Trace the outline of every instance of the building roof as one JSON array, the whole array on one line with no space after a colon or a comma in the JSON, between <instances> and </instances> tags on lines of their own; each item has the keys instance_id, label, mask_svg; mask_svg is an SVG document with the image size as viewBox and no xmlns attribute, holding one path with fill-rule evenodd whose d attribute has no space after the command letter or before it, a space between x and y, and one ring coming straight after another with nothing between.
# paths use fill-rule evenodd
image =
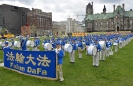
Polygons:
<instances>
[{"instance_id":1,"label":"building roof","mask_svg":"<svg viewBox=\"0 0 133 86\"><path fill-rule=\"evenodd\" d=\"M29 9L30 11L30 9L25 7L21 7L14 5L5 4L1 4L0 6L13 6L25 9Z\"/></svg>"},{"instance_id":2,"label":"building roof","mask_svg":"<svg viewBox=\"0 0 133 86\"><path fill-rule=\"evenodd\" d=\"M102 14L89 15L87 16L86 20L98 20L103 19L112 18L113 17L113 13L105 13L107 14L100 13Z\"/></svg>"},{"instance_id":3,"label":"building roof","mask_svg":"<svg viewBox=\"0 0 133 86\"><path fill-rule=\"evenodd\" d=\"M124 11L122 7L120 5L118 6L117 7L115 11L114 10L114 15L120 14L118 15L124 15Z\"/></svg>"},{"instance_id":4,"label":"building roof","mask_svg":"<svg viewBox=\"0 0 133 86\"><path fill-rule=\"evenodd\" d=\"M123 10L123 9L120 5L118 6L117 6L116 10L114 12L110 13L107 13L103 14L105 13L97 14L92 15L92 14L87 16L85 20L99 20L112 18L117 15L119 14L120 15L127 17L133 17L133 11L127 11Z\"/></svg>"}]
</instances>

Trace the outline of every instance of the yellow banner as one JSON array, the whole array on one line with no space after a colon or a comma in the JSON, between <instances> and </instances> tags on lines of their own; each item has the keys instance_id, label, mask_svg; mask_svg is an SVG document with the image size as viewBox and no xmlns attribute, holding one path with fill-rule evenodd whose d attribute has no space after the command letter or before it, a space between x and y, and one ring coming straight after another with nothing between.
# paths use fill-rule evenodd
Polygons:
<instances>
[{"instance_id":1,"label":"yellow banner","mask_svg":"<svg viewBox=\"0 0 133 86\"><path fill-rule=\"evenodd\" d=\"M7 34L5 35L3 36L7 38L11 38L15 37L14 34Z\"/></svg>"},{"instance_id":2,"label":"yellow banner","mask_svg":"<svg viewBox=\"0 0 133 86\"><path fill-rule=\"evenodd\" d=\"M85 36L87 34L85 33L72 33L72 36Z\"/></svg>"}]
</instances>

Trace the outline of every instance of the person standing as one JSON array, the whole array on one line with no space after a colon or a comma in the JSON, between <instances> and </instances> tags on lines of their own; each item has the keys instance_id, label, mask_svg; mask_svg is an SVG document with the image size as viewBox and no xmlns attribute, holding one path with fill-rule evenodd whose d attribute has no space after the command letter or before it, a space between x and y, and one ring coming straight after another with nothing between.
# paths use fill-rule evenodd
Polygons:
<instances>
[{"instance_id":1,"label":"person standing","mask_svg":"<svg viewBox=\"0 0 133 86\"><path fill-rule=\"evenodd\" d=\"M96 55L94 56L93 57L93 65L94 67L98 67L99 65L99 56L101 49L101 47L99 43L98 44L98 39L96 39L94 44L93 44L97 49Z\"/></svg>"},{"instance_id":2,"label":"person standing","mask_svg":"<svg viewBox=\"0 0 133 86\"><path fill-rule=\"evenodd\" d=\"M75 56L76 46L75 39L74 41L73 39L71 44L73 48L72 52L70 54L70 62L73 63L75 62Z\"/></svg>"},{"instance_id":3,"label":"person standing","mask_svg":"<svg viewBox=\"0 0 133 86\"><path fill-rule=\"evenodd\" d=\"M61 47L64 53L64 57L65 55L65 51L64 50L65 42L63 38L61 42Z\"/></svg>"},{"instance_id":4,"label":"person standing","mask_svg":"<svg viewBox=\"0 0 133 86\"><path fill-rule=\"evenodd\" d=\"M38 46L39 46L39 42L38 42L37 38L34 38L34 44L33 51L39 51Z\"/></svg>"},{"instance_id":5,"label":"person standing","mask_svg":"<svg viewBox=\"0 0 133 86\"><path fill-rule=\"evenodd\" d=\"M106 39L104 38L101 40L105 42L105 48L102 48L101 52L100 61L102 60L105 61L106 51Z\"/></svg>"},{"instance_id":6,"label":"person standing","mask_svg":"<svg viewBox=\"0 0 133 86\"><path fill-rule=\"evenodd\" d=\"M39 49L41 41L38 37L36 37L37 41L37 49L39 52Z\"/></svg>"},{"instance_id":7,"label":"person standing","mask_svg":"<svg viewBox=\"0 0 133 86\"><path fill-rule=\"evenodd\" d=\"M8 46L8 42L5 42L5 46L2 48L3 50L6 49L10 49L10 46Z\"/></svg>"},{"instance_id":8,"label":"person standing","mask_svg":"<svg viewBox=\"0 0 133 86\"><path fill-rule=\"evenodd\" d=\"M55 50L57 57L58 60L56 61L58 61L57 65L59 68L59 70L57 70L59 73L60 82L64 81L62 68L63 60L64 55L63 50L62 50L59 42L57 42L56 45L56 49Z\"/></svg>"},{"instance_id":9,"label":"person standing","mask_svg":"<svg viewBox=\"0 0 133 86\"><path fill-rule=\"evenodd\" d=\"M119 48L122 48L122 37L120 37L119 40Z\"/></svg>"},{"instance_id":10,"label":"person standing","mask_svg":"<svg viewBox=\"0 0 133 86\"><path fill-rule=\"evenodd\" d=\"M109 57L110 53L111 41L108 39L106 42L106 56Z\"/></svg>"},{"instance_id":11,"label":"person standing","mask_svg":"<svg viewBox=\"0 0 133 86\"><path fill-rule=\"evenodd\" d=\"M87 38L86 43L86 56L88 53L87 54L88 51L87 50L90 44L89 40Z\"/></svg>"},{"instance_id":12,"label":"person standing","mask_svg":"<svg viewBox=\"0 0 133 86\"><path fill-rule=\"evenodd\" d=\"M56 43L54 39L53 38L51 43L52 45L52 50L54 51L56 48Z\"/></svg>"},{"instance_id":13,"label":"person standing","mask_svg":"<svg viewBox=\"0 0 133 86\"><path fill-rule=\"evenodd\" d=\"M12 45L11 44L11 49L14 49L14 39L11 39Z\"/></svg>"},{"instance_id":14,"label":"person standing","mask_svg":"<svg viewBox=\"0 0 133 86\"><path fill-rule=\"evenodd\" d=\"M44 49L44 51L47 51L47 49L45 49L45 44L48 43L48 40L44 39L43 43Z\"/></svg>"},{"instance_id":15,"label":"person standing","mask_svg":"<svg viewBox=\"0 0 133 86\"><path fill-rule=\"evenodd\" d=\"M21 42L21 50L25 50L26 52L27 48L26 44L28 39L27 37L26 39L22 39Z\"/></svg>"},{"instance_id":16,"label":"person standing","mask_svg":"<svg viewBox=\"0 0 133 86\"><path fill-rule=\"evenodd\" d=\"M83 48L82 41L79 40L78 45L78 49L79 59L83 58L82 57L82 50Z\"/></svg>"},{"instance_id":17,"label":"person standing","mask_svg":"<svg viewBox=\"0 0 133 86\"><path fill-rule=\"evenodd\" d=\"M119 42L117 37L114 41L114 44L113 44L115 48L115 52L118 52L118 42Z\"/></svg>"}]
</instances>

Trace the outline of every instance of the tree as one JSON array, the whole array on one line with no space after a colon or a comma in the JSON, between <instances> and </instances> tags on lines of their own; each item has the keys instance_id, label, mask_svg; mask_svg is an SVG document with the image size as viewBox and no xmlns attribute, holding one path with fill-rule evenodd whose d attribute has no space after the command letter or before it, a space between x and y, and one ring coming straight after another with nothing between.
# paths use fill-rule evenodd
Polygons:
<instances>
[{"instance_id":1,"label":"tree","mask_svg":"<svg viewBox=\"0 0 133 86\"><path fill-rule=\"evenodd\" d=\"M34 36L37 36L37 27L34 25L33 24L30 28L32 34L34 34Z\"/></svg>"},{"instance_id":2,"label":"tree","mask_svg":"<svg viewBox=\"0 0 133 86\"><path fill-rule=\"evenodd\" d=\"M8 33L8 30L5 28L4 28L0 30L0 32L2 36Z\"/></svg>"}]
</instances>

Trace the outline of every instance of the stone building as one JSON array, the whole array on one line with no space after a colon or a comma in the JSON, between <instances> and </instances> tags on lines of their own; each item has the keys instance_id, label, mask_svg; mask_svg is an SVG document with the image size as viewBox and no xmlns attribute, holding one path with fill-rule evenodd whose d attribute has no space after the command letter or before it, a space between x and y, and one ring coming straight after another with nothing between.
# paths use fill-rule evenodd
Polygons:
<instances>
[{"instance_id":1,"label":"stone building","mask_svg":"<svg viewBox=\"0 0 133 86\"><path fill-rule=\"evenodd\" d=\"M65 35L66 25L66 21L62 21L56 22L58 21L53 21L53 26L52 31L53 35L59 35L62 34L60 35Z\"/></svg>"},{"instance_id":2,"label":"stone building","mask_svg":"<svg viewBox=\"0 0 133 86\"><path fill-rule=\"evenodd\" d=\"M67 20L65 21L53 21L53 26L52 31L54 35L67 35L71 33L81 32L85 32L85 24L84 26L83 22L77 21L76 20L71 18L67 18Z\"/></svg>"},{"instance_id":3,"label":"stone building","mask_svg":"<svg viewBox=\"0 0 133 86\"><path fill-rule=\"evenodd\" d=\"M66 33L72 33L77 31L75 27L76 20L71 18L67 18L66 29Z\"/></svg>"},{"instance_id":4,"label":"stone building","mask_svg":"<svg viewBox=\"0 0 133 86\"><path fill-rule=\"evenodd\" d=\"M80 33L85 32L85 24L82 22L76 21L76 25L75 23L77 31L76 32Z\"/></svg>"},{"instance_id":5,"label":"stone building","mask_svg":"<svg viewBox=\"0 0 133 86\"><path fill-rule=\"evenodd\" d=\"M43 12L41 11L43 10L37 9L32 8L32 10L27 13L27 24L30 26L35 25L36 27L36 31L32 31L31 29L31 36L41 36L51 34L52 24L52 12L47 12L49 13Z\"/></svg>"},{"instance_id":6,"label":"stone building","mask_svg":"<svg viewBox=\"0 0 133 86\"><path fill-rule=\"evenodd\" d=\"M129 11L126 11L125 8L125 4L122 4L122 6L118 5L117 8L114 4L112 8L113 8L113 12L107 13L107 11L106 13L107 9L105 5L104 6L102 13L96 14L92 13L94 12L93 6L93 2L91 3L89 3L86 7L86 12L85 25L87 32L100 31L133 31L133 12L131 8Z\"/></svg>"},{"instance_id":7,"label":"stone building","mask_svg":"<svg viewBox=\"0 0 133 86\"><path fill-rule=\"evenodd\" d=\"M21 32L21 26L25 26L27 22L27 12L31 10L30 9L22 7L13 6L11 5L4 4L0 5L0 27L5 28L9 31L7 32L9 32L16 35L16 34L20 34Z\"/></svg>"},{"instance_id":8,"label":"stone building","mask_svg":"<svg viewBox=\"0 0 133 86\"><path fill-rule=\"evenodd\" d=\"M66 33L70 33L81 32L85 32L85 30L83 26L83 23L75 20L76 19L68 18L67 17L66 26Z\"/></svg>"}]
</instances>

